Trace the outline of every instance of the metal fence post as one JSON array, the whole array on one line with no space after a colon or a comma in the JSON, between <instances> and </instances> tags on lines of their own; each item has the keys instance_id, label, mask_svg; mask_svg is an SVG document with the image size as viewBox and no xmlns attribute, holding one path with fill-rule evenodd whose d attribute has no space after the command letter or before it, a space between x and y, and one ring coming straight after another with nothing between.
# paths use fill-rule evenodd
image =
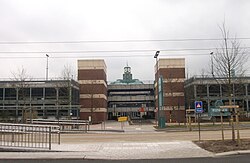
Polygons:
<instances>
[{"instance_id":1,"label":"metal fence post","mask_svg":"<svg viewBox=\"0 0 250 163\"><path fill-rule=\"evenodd\" d=\"M60 146L60 137L61 139L60 132L60 126L58 129L58 143Z\"/></svg>"},{"instance_id":2,"label":"metal fence post","mask_svg":"<svg viewBox=\"0 0 250 163\"><path fill-rule=\"evenodd\" d=\"M49 150L51 150L51 127L49 127Z\"/></svg>"}]
</instances>

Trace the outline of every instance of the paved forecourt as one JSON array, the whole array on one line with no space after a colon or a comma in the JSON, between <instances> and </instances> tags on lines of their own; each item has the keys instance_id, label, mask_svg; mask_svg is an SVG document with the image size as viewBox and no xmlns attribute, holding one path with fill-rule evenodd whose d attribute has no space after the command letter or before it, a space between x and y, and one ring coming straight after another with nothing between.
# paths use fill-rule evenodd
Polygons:
<instances>
[{"instance_id":1,"label":"paved forecourt","mask_svg":"<svg viewBox=\"0 0 250 163\"><path fill-rule=\"evenodd\" d=\"M106 143L99 143L69 144L53 145L52 151L62 151L60 152L34 152L31 154L30 152L24 153L26 152L2 152L0 155L0 159L46 159L53 158L51 159L63 158L94 159L148 159L171 158L177 158L200 157L209 157L213 156L213 154L202 149L197 146L189 141L170 141L168 142L156 142L152 143L146 142L140 142Z\"/></svg>"},{"instance_id":2,"label":"paved forecourt","mask_svg":"<svg viewBox=\"0 0 250 163\"><path fill-rule=\"evenodd\" d=\"M190 132L170 132L166 130L164 131L156 131L152 125L132 125L124 124L124 132L108 132L102 131L97 133L93 132L82 134L61 134L61 144L52 144L52 152L0 152L0 159L41 159L75 158L80 159L148 159L171 158L207 157L213 157L214 154L202 149L193 143L192 140L198 140L198 131ZM201 139L221 139L221 131L201 131ZM114 123L104 126L110 129L119 129L121 123ZM242 138L249 138L250 130L242 130L241 133ZM231 137L231 131L229 130L224 132L227 139ZM93 128L97 129L102 126L90 126ZM62 151L60 152L54 152L56 151Z\"/></svg>"}]
</instances>

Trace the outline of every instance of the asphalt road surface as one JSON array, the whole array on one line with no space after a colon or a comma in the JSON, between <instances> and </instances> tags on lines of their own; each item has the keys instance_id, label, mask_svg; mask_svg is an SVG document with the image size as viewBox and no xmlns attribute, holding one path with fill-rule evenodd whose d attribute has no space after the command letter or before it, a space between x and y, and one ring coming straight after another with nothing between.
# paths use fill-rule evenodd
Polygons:
<instances>
[{"instance_id":1,"label":"asphalt road surface","mask_svg":"<svg viewBox=\"0 0 250 163\"><path fill-rule=\"evenodd\" d=\"M197 130L192 132L151 132L123 133L113 133L91 134L92 133L84 134L62 134L61 137L61 142L64 143L70 143L72 144L96 142L122 142L120 141L131 142L135 141L138 142L151 142L158 141L185 140L189 140L193 141L194 140L198 140L198 134ZM216 140L216 139L220 140L221 138L221 131L202 131L201 134L201 140ZM241 138L249 138L250 132L250 130L241 130L240 133ZM230 130L226 130L225 132L224 130L225 139L231 139L231 135L232 131Z\"/></svg>"},{"instance_id":2,"label":"asphalt road surface","mask_svg":"<svg viewBox=\"0 0 250 163\"><path fill-rule=\"evenodd\" d=\"M41 160L0 160L0 163L83 163L87 162L94 163L110 163L108 162L115 163L152 163L150 162L159 163L202 163L200 162L205 163L249 163L250 161L250 155L235 155L231 156L224 157L206 158L196 158L176 159L164 159L144 160L73 160L75 159L66 160Z\"/></svg>"}]
</instances>

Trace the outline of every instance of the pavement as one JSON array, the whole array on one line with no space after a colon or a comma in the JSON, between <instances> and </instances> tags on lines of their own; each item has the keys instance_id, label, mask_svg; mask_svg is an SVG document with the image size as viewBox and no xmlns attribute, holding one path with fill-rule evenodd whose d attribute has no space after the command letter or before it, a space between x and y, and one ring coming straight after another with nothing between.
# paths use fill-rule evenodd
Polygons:
<instances>
[{"instance_id":1,"label":"pavement","mask_svg":"<svg viewBox=\"0 0 250 163\"><path fill-rule=\"evenodd\" d=\"M250 153L250 151L237 151L215 154L202 149L192 142L192 135L190 135L195 133L185 132L168 133L165 131L158 131L151 125L130 125L127 123L121 124L117 122L109 122L105 124L91 125L91 132L87 134L80 134L76 135L72 134L68 134L62 135L62 142L60 145L56 144L52 144L52 150L39 152L32 151L26 152L0 152L0 159L95 159L116 160L139 159L156 159L179 158L215 157L237 154L243 154ZM117 130L122 130L125 132L108 132L111 131L115 131ZM104 129L109 131L102 132L103 128ZM246 135L250 135L247 132Z\"/></svg>"},{"instance_id":2,"label":"pavement","mask_svg":"<svg viewBox=\"0 0 250 163\"><path fill-rule=\"evenodd\" d=\"M139 159L153 159L176 158L201 157L211 157L214 155L207 151L200 148L190 141L168 141L164 142L156 142L152 143L146 142L136 142L108 143L70 144L63 144L59 145L53 144L51 152L0 152L0 159L49 159L47 158L54 159L106 159L110 160Z\"/></svg>"}]
</instances>

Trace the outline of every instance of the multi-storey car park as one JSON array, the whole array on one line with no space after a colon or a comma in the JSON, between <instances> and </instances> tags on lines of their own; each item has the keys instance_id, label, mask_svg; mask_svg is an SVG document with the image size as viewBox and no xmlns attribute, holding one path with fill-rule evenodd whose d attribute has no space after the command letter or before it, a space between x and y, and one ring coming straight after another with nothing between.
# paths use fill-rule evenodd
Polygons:
<instances>
[{"instance_id":1,"label":"multi-storey car park","mask_svg":"<svg viewBox=\"0 0 250 163\"><path fill-rule=\"evenodd\" d=\"M236 76L231 78L231 95L229 95L229 91L228 79L219 77L209 77L195 76L185 81L185 102L186 108L194 108L194 101L202 101L205 112L208 113L213 110L213 109L218 102L219 100L222 105L229 105L229 96L231 96L233 106L234 105L238 105L241 111L246 113L245 116L248 116L250 105L249 101L250 99L250 77L238 77Z\"/></svg>"},{"instance_id":2,"label":"multi-storey car park","mask_svg":"<svg viewBox=\"0 0 250 163\"><path fill-rule=\"evenodd\" d=\"M12 121L25 122L25 120L32 118L50 118L54 119L63 118L77 118L79 115L79 85L76 81L72 80L35 80L34 79L30 80L2 81L0 81L0 115L1 120Z\"/></svg>"},{"instance_id":3,"label":"multi-storey car park","mask_svg":"<svg viewBox=\"0 0 250 163\"><path fill-rule=\"evenodd\" d=\"M154 85L152 80L152 82L148 81L147 82L143 82L137 79L133 79L131 71L131 67L127 66L124 69L123 79L119 79L114 82L111 82L108 86L108 119L115 119L120 116L129 116L132 118L154 118L155 103L154 94Z\"/></svg>"},{"instance_id":4,"label":"multi-storey car park","mask_svg":"<svg viewBox=\"0 0 250 163\"><path fill-rule=\"evenodd\" d=\"M107 70L105 61L101 59L89 60L78 60L78 81L70 80L37 80L13 81L0 81L0 120L23 121L30 118L69 119L76 119L89 120L99 122L109 119L115 119L120 116L129 116L132 118L157 118L158 114L158 78L162 77L163 92L162 96L163 104L161 107L167 122L185 122L185 110L188 108L194 109L194 101L202 101L205 112L207 112L219 102L228 105L228 89L224 78L195 77L185 80L185 59L181 58L172 58L168 59L160 58L155 65L155 80L151 82L147 82L134 79L131 72L131 67L125 65L124 69L123 78L112 82L107 82ZM249 113L250 81L249 77L236 77L232 78L232 103L239 106L243 112Z\"/></svg>"}]
</instances>

